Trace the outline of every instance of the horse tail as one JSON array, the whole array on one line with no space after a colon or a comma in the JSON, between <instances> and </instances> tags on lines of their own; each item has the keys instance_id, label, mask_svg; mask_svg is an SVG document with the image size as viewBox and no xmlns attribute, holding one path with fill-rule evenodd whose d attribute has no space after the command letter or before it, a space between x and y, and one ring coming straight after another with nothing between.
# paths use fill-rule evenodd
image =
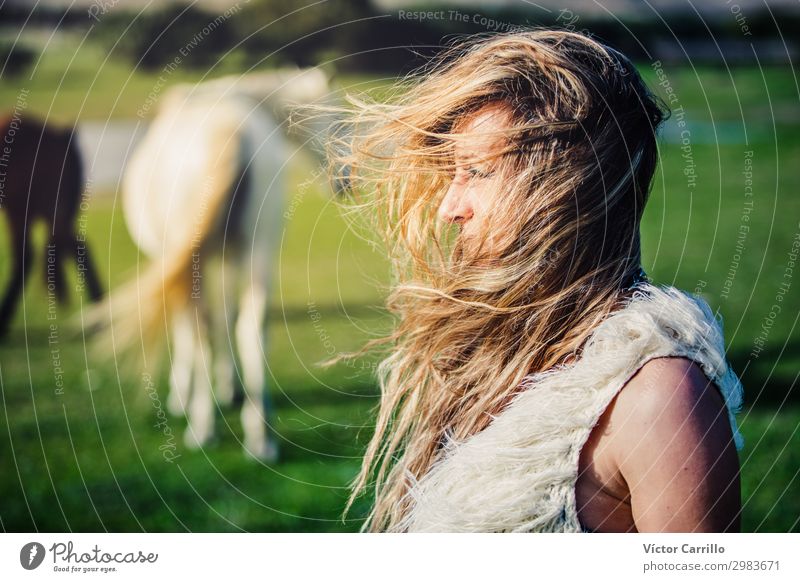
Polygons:
<instances>
[{"instance_id":1,"label":"horse tail","mask_svg":"<svg viewBox=\"0 0 800 582\"><path fill-rule=\"evenodd\" d=\"M200 281L199 273L201 254L205 242L217 224L242 174L240 160L241 147L238 132L239 121L233 116L227 120L222 115L215 120L210 141L213 145L205 172L197 177L201 183L199 198L179 221L169 227L178 233L169 237L161 257L151 262L139 276L112 291L104 301L89 310L89 317L84 319L83 326L114 333L112 338L100 336L98 347L102 353L111 350L117 355L135 354L137 346L147 360L155 362L159 360L156 348L161 348L173 316L190 305L200 294L192 280Z\"/></svg>"}]
</instances>

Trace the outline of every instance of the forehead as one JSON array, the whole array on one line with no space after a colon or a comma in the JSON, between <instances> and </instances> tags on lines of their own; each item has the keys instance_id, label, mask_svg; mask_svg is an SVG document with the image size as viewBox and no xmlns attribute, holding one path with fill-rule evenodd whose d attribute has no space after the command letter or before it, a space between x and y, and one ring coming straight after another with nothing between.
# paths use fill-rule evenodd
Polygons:
<instances>
[{"instance_id":1,"label":"forehead","mask_svg":"<svg viewBox=\"0 0 800 582\"><path fill-rule=\"evenodd\" d=\"M454 128L454 132L468 134L463 136L453 136L454 150L456 158L481 158L504 145L506 137L501 132L510 125L511 117L510 109L506 105L498 103L493 103L484 106L464 117Z\"/></svg>"}]
</instances>

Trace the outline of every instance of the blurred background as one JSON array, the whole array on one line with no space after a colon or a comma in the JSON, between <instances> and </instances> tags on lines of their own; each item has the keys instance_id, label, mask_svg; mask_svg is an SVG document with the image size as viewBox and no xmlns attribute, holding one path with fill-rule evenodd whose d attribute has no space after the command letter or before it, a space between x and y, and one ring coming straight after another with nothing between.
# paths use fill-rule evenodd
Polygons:
<instances>
[{"instance_id":1,"label":"blurred background","mask_svg":"<svg viewBox=\"0 0 800 582\"><path fill-rule=\"evenodd\" d=\"M160 97L171 85L288 66L322 66L333 76L332 91L379 95L394 80L421 65L453 35L513 30L515 26L540 25L585 31L632 57L647 82L674 110L660 137L661 161L643 224L644 266L652 280L701 294L723 321L729 359L745 387L745 407L738 419L747 443L741 453L744 532L800 531L800 394L796 386L800 369L800 276L796 270L800 238L800 86L793 65L799 55L800 5L792 1L729 0L711 3L653 0L470 1L332 0L293 2L286 0L38 0L0 1L0 102L6 115L34 115L55 126L76 126L86 179L75 223L93 251L104 291L130 277L142 257L126 230L119 202L120 181L127 159L153 117ZM247 458L241 453L239 417L235 410L220 409L216 441L199 451L186 450L180 438L186 420L162 414L167 390L166 372L153 379L157 400L139 376L88 355L83 336L69 332L67 322L91 300L69 266L69 303L56 305L45 283L47 225L36 224L26 233L33 246L31 274L0 349L0 529L7 531L356 531L370 500L360 500L345 520L341 513L371 430L371 409L376 405L375 361L365 358L324 370L315 364L327 356L356 348L388 326L381 307L388 271L384 257L346 225L306 151L293 155L273 291L269 299L266 370L282 457L274 466ZM4 290L13 266L8 220L0 205L0 283ZM0 171L13 162L0 157Z\"/></svg>"}]
</instances>

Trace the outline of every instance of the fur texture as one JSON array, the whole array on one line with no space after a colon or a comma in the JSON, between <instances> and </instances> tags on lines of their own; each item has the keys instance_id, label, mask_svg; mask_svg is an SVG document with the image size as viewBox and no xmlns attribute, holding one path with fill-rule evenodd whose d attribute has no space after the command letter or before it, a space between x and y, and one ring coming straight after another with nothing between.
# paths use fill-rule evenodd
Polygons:
<instances>
[{"instance_id":1,"label":"fur texture","mask_svg":"<svg viewBox=\"0 0 800 582\"><path fill-rule=\"evenodd\" d=\"M743 387L726 360L722 325L702 298L693 296L674 287L642 282L626 305L597 327L585 344L580 360L526 377L522 391L486 429L462 442L446 441L442 453L427 474L413 484L409 492L412 508L398 531L493 532L582 532L576 509L575 492L580 451L609 402L642 365L655 357L682 356L697 362L718 387L725 400L737 450L744 444L734 416L742 406Z\"/></svg>"}]
</instances>

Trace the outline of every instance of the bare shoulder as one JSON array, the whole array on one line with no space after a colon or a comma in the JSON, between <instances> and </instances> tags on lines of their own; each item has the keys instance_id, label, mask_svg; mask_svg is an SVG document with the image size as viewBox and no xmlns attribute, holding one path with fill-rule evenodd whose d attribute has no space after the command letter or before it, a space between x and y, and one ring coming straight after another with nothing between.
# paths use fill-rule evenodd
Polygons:
<instances>
[{"instance_id":1,"label":"bare shoulder","mask_svg":"<svg viewBox=\"0 0 800 582\"><path fill-rule=\"evenodd\" d=\"M617 397L616 409L618 414L634 412L650 416L649 420L663 422L669 419L669 415L679 414L682 416L691 410L696 415L701 409L708 408L718 411L724 408L724 400L715 385L704 373L698 363L686 357L659 357L647 361L626 384Z\"/></svg>"},{"instance_id":2,"label":"bare shoulder","mask_svg":"<svg viewBox=\"0 0 800 582\"><path fill-rule=\"evenodd\" d=\"M740 501L738 459L724 401L716 386L704 373L697 363L685 357L664 357L653 359L644 364L620 391L607 411L609 424L609 455L615 468L620 472L630 490L632 511L638 531L727 531L738 528Z\"/></svg>"}]
</instances>

